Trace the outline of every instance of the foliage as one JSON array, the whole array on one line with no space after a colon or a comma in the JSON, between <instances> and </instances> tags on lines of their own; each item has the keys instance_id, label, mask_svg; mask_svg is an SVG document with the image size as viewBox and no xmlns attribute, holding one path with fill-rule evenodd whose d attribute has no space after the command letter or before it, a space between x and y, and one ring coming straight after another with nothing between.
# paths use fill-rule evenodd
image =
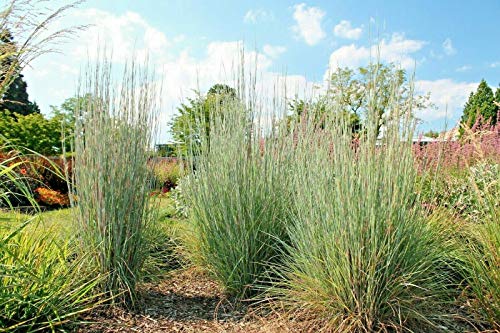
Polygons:
<instances>
[{"instance_id":1,"label":"foliage","mask_svg":"<svg viewBox=\"0 0 500 333\"><path fill-rule=\"evenodd\" d=\"M190 155L191 160L196 159L196 168L193 174L183 179L181 195L187 199L189 209L192 235L189 240L190 247L195 253L194 258L198 258L203 266L210 271L230 295L245 297L255 294L258 289L258 285L264 283L270 264L279 262L281 257L280 246L286 239L286 225L289 218L291 193L287 181L287 164L278 141L270 138L262 151L261 146L261 133L249 123L245 106L239 100L225 101L221 110L225 117L212 117L210 125L210 141L202 140L200 156Z\"/></svg>"},{"instance_id":2,"label":"foliage","mask_svg":"<svg viewBox=\"0 0 500 333\"><path fill-rule=\"evenodd\" d=\"M381 79L373 76L364 93L368 105L364 130L357 139L353 140L348 120L344 117L331 117L320 130L312 125L306 126L291 138L295 153L293 160L295 223L287 224L290 240L286 262L275 270L281 277L269 291L290 312L290 316L308 322L310 331L319 330L339 332L436 331L449 320L447 307L453 300L453 292L449 287L453 282L448 263L448 248L442 231L427 224L415 184L416 174L411 146L413 121L411 104L398 105L402 100L399 82L392 80L387 99L379 97L376 85ZM349 107L348 102L337 93L328 106L328 114L335 115ZM385 110L385 132L382 141L377 140L379 130L381 109Z\"/></svg>"},{"instance_id":3,"label":"foliage","mask_svg":"<svg viewBox=\"0 0 500 333\"><path fill-rule=\"evenodd\" d=\"M4 154L0 152L0 208L11 208L23 206L28 207L36 206L36 202L33 198L34 189L39 186L39 182L31 177L29 175L33 165L22 156L15 152L8 154Z\"/></svg>"},{"instance_id":4,"label":"foliage","mask_svg":"<svg viewBox=\"0 0 500 333\"><path fill-rule=\"evenodd\" d=\"M424 136L432 138L438 138L440 134L440 132L432 130L430 130L422 135L424 135Z\"/></svg>"},{"instance_id":5,"label":"foliage","mask_svg":"<svg viewBox=\"0 0 500 333\"><path fill-rule=\"evenodd\" d=\"M210 88L206 96L202 95L200 92L196 92L196 98L187 98L187 103L182 103L178 110L179 113L170 124L171 128L171 133L173 137L179 144L178 148L182 154L186 154L192 151L198 154L200 148L201 142L208 139L210 135L210 122L213 117L223 109L225 104L237 98L235 90L227 85L217 84Z\"/></svg>"},{"instance_id":6,"label":"foliage","mask_svg":"<svg viewBox=\"0 0 500 333\"><path fill-rule=\"evenodd\" d=\"M175 188L183 174L183 167L177 159L168 160L160 159L154 159L150 161L151 168L154 175L154 180L155 188L160 188L163 193L168 192Z\"/></svg>"},{"instance_id":7,"label":"foliage","mask_svg":"<svg viewBox=\"0 0 500 333\"><path fill-rule=\"evenodd\" d=\"M424 145L414 145L414 153L417 166L420 171L425 171L441 169L444 174L458 172L484 160L494 163L500 163L500 123L495 126L481 126L471 129L466 128L461 140L452 140L440 142L435 142Z\"/></svg>"},{"instance_id":8,"label":"foliage","mask_svg":"<svg viewBox=\"0 0 500 333\"><path fill-rule=\"evenodd\" d=\"M76 115L79 109L85 109L88 103L93 100L93 95L89 93L82 96L77 96L68 98L59 106L50 106L52 111L53 117L60 119L64 127L68 128L73 129L76 119Z\"/></svg>"},{"instance_id":9,"label":"foliage","mask_svg":"<svg viewBox=\"0 0 500 333\"><path fill-rule=\"evenodd\" d=\"M101 277L90 271L85 256L76 256L74 239L64 232L61 224L48 224L35 217L21 215L13 220L2 218L0 229L0 332L26 332L55 330L67 326L80 314L93 309L100 304L94 292L94 288ZM21 196L37 211L37 205L23 177L30 164L23 156L14 154L0 157L0 189L4 190L4 179L15 185L16 197ZM10 202L9 193L0 192L0 198L7 207L12 207L14 203ZM67 218L63 223L68 224Z\"/></svg>"},{"instance_id":10,"label":"foliage","mask_svg":"<svg viewBox=\"0 0 500 333\"><path fill-rule=\"evenodd\" d=\"M22 76L19 72L6 89L0 99L0 113L7 109L12 116L14 113L25 115L36 113L41 113L36 103L32 103L28 98L27 85ZM11 34L7 31L0 34L0 48L7 49L16 49L16 47ZM2 57L0 60L0 68L11 68L16 60L11 57ZM7 75L1 71L0 71L1 76Z\"/></svg>"},{"instance_id":11,"label":"foliage","mask_svg":"<svg viewBox=\"0 0 500 333\"><path fill-rule=\"evenodd\" d=\"M41 154L48 155L60 154L62 150L63 138L68 139L71 130L70 127L63 128L63 120L60 115L47 119L41 114L37 113L24 116L24 115L15 114L13 117L8 111L0 113L0 132L3 134L0 137L0 144L4 144L8 143L18 147L24 152L31 151L35 151Z\"/></svg>"},{"instance_id":12,"label":"foliage","mask_svg":"<svg viewBox=\"0 0 500 333\"><path fill-rule=\"evenodd\" d=\"M145 227L154 220L154 207L151 203L149 193L151 186L150 171L147 165L154 132L158 98L152 75L145 68L133 63L126 67L119 89L111 75L111 63L104 60L93 68L89 68L85 80L87 85L82 88L84 93L93 92L93 96L77 110L75 136L74 181L77 192L72 194L78 195L77 216L81 231L81 240L85 251L91 255L98 271L107 277L100 286L103 293L113 297L115 301L133 305L135 300L135 289L147 251L144 238Z\"/></svg>"},{"instance_id":13,"label":"foliage","mask_svg":"<svg viewBox=\"0 0 500 333\"><path fill-rule=\"evenodd\" d=\"M292 113L285 118L287 130L298 127L297 126L306 119L315 123L318 128L324 128L326 119L332 115L326 115L328 102L328 97L322 96L313 101L305 101L301 99L295 99L289 104L289 108ZM349 127L353 133L359 132L361 129L361 120L358 114L347 110L338 112L339 117L347 119Z\"/></svg>"},{"instance_id":14,"label":"foliage","mask_svg":"<svg viewBox=\"0 0 500 333\"><path fill-rule=\"evenodd\" d=\"M53 331L73 323L77 316L93 309L100 303L93 289L102 277L88 270L88 262L85 257L75 256L75 246L71 237L61 241L58 228L50 227L39 222L27 220L9 232L0 232L0 332L31 332L43 330L49 330Z\"/></svg>"},{"instance_id":15,"label":"foliage","mask_svg":"<svg viewBox=\"0 0 500 333\"><path fill-rule=\"evenodd\" d=\"M468 274L467 277L467 283L470 288L468 291L471 295L473 312L479 317L479 321L488 323L493 330L500 330L500 223L498 223L500 217L498 205L498 196L488 198L496 213L490 215L490 219L484 221L484 225L476 226L469 229L470 241L466 243L466 248L464 252L464 257L466 258Z\"/></svg>"},{"instance_id":16,"label":"foliage","mask_svg":"<svg viewBox=\"0 0 500 333\"><path fill-rule=\"evenodd\" d=\"M493 91L483 78L480 83L475 93L470 92L469 98L464 107L463 114L461 118L461 122L462 126L460 130L460 134L463 135L465 126L470 128L476 123L479 117L481 117L480 122L494 126L498 122L497 115L499 107L494 104L494 102L500 103L500 88L497 88L497 92L494 96Z\"/></svg>"},{"instance_id":17,"label":"foliage","mask_svg":"<svg viewBox=\"0 0 500 333\"><path fill-rule=\"evenodd\" d=\"M63 159L53 158L49 158L33 153L29 155L22 155L18 152L14 151L7 153L0 153L0 161L6 167L11 167L11 174L0 174L0 191L1 195L0 202L0 207L5 208L21 207L25 209L34 206L34 200L45 208L52 208L69 206L68 185L66 179L66 175L71 179L72 170L71 163L64 163Z\"/></svg>"},{"instance_id":18,"label":"foliage","mask_svg":"<svg viewBox=\"0 0 500 333\"><path fill-rule=\"evenodd\" d=\"M172 201L173 201L173 206L175 211L175 215L184 218L188 218L189 208L189 203L188 199L185 193L187 185L188 187L188 182L192 181L196 181L196 178L192 179L189 174L183 177L183 178L179 179L177 186L170 192Z\"/></svg>"},{"instance_id":19,"label":"foliage","mask_svg":"<svg viewBox=\"0 0 500 333\"><path fill-rule=\"evenodd\" d=\"M354 114L362 118L366 118L367 113L373 111L377 115L376 122L377 133L380 133L380 129L388 121L387 117L391 107L396 107L415 110L428 108L434 106L429 102L430 94L418 95L414 94L412 84L408 81L405 71L397 68L394 64L384 65L379 63L377 64L371 64L365 67L360 67L357 71L347 68L340 68L335 72L331 74L329 85L329 90L327 96L336 100L342 105L342 111ZM394 102L392 98L398 98Z\"/></svg>"},{"instance_id":20,"label":"foliage","mask_svg":"<svg viewBox=\"0 0 500 333\"><path fill-rule=\"evenodd\" d=\"M35 188L36 195L36 199L38 203L45 206L68 207L70 204L70 202L68 194L63 194L57 191L42 187Z\"/></svg>"},{"instance_id":21,"label":"foliage","mask_svg":"<svg viewBox=\"0 0 500 333\"><path fill-rule=\"evenodd\" d=\"M79 1L73 2L57 8L52 8L46 4L44 0L9 0L4 2L0 6L0 50L0 97L4 96L9 87L18 76L25 66L29 65L32 61L41 55L55 51L52 47L58 43L69 37L79 30L85 28L81 26L59 29L50 29L53 23L69 10L79 4ZM18 42L17 44L6 42L12 40L13 36Z\"/></svg>"}]
</instances>

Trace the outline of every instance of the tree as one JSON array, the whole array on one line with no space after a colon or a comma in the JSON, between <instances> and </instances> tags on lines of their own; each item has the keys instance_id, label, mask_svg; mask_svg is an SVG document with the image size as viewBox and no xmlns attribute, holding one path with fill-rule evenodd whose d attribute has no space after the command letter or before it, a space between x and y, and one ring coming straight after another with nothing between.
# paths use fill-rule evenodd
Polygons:
<instances>
[{"instance_id":1,"label":"tree","mask_svg":"<svg viewBox=\"0 0 500 333\"><path fill-rule=\"evenodd\" d=\"M28 95L27 90L27 83L25 82L22 74L19 74L13 81L10 85L0 101L0 112L7 110L13 115L15 114L26 115L37 113L40 113L40 110L36 102L31 102Z\"/></svg>"},{"instance_id":2,"label":"tree","mask_svg":"<svg viewBox=\"0 0 500 333\"><path fill-rule=\"evenodd\" d=\"M17 114L14 118L8 111L0 114L0 147L7 144L12 145L19 150L28 149L46 155L61 154L62 140L63 136L60 119L55 117L48 119L41 114L37 113L26 115Z\"/></svg>"},{"instance_id":3,"label":"tree","mask_svg":"<svg viewBox=\"0 0 500 333\"><path fill-rule=\"evenodd\" d=\"M360 118L367 114L368 108L374 108L377 116L377 135L387 119L385 115L388 107L392 102L393 97L397 97L397 104L407 110L409 102L412 110L422 109L435 106L430 101L430 93L422 95L415 94L404 70L396 68L394 64L391 63L387 65L381 64L371 64L366 67L359 67L357 71L347 68L339 68L336 72L331 75L328 95L336 100L340 101L345 108L344 112L352 113ZM370 91L374 94L368 95Z\"/></svg>"},{"instance_id":4,"label":"tree","mask_svg":"<svg viewBox=\"0 0 500 333\"><path fill-rule=\"evenodd\" d=\"M96 101L94 97L90 94L84 94L86 95L68 98L59 106L50 105L53 117L58 117L64 121L64 124L70 127L74 127L75 122L77 113L81 110L86 110L89 102Z\"/></svg>"},{"instance_id":5,"label":"tree","mask_svg":"<svg viewBox=\"0 0 500 333\"><path fill-rule=\"evenodd\" d=\"M60 106L51 106L52 114L49 118L39 113L34 113L25 115L21 114L13 114L9 111L0 112L0 145L9 144L19 150L28 149L46 155L61 154L63 142L69 151L70 143L73 138L75 126L75 120L76 114L80 108L84 109L87 102L92 100L92 96L88 94L81 97L74 97L66 99Z\"/></svg>"},{"instance_id":6,"label":"tree","mask_svg":"<svg viewBox=\"0 0 500 333\"><path fill-rule=\"evenodd\" d=\"M203 96L200 92L196 92L196 98L187 98L187 103L182 103L178 110L179 113L170 124L170 131L174 140L179 142L180 153L186 153L191 150L195 152L200 148L202 140L209 140L210 132L210 124L214 116L218 115L223 116L224 104L235 100L237 97L236 91L232 88L223 84L216 84L209 89L207 95Z\"/></svg>"},{"instance_id":7,"label":"tree","mask_svg":"<svg viewBox=\"0 0 500 333\"><path fill-rule=\"evenodd\" d=\"M475 93L471 92L467 101L464 107L463 114L460 122L462 126L460 128L460 135L464 134L464 127L472 127L476 122L480 125L495 125L498 120L497 118L498 108L493 101L499 102L500 98L499 87L495 95L494 95L492 90L484 79L482 79Z\"/></svg>"},{"instance_id":8,"label":"tree","mask_svg":"<svg viewBox=\"0 0 500 333\"><path fill-rule=\"evenodd\" d=\"M365 118L369 108L375 108L376 120L376 130L378 135L382 127L387 120L385 114L394 97L398 98L397 103L402 109L406 109L410 102L412 110L433 107L429 94L422 95L414 94L412 87L408 81L404 70L396 68L394 64L373 64L366 67L361 67L356 70L348 68L340 68L331 75L328 89L326 94L317 98L315 102L305 102L301 100L295 100L290 104L291 118L287 117L288 126L292 119L298 120L303 110L315 111L314 120L325 121L324 113L331 109L328 105L333 104L342 106L343 110L337 110L342 117L347 117L353 132L359 132L362 128L362 123ZM373 92L369 97L368 92Z\"/></svg>"},{"instance_id":9,"label":"tree","mask_svg":"<svg viewBox=\"0 0 500 333\"><path fill-rule=\"evenodd\" d=\"M56 21L68 10L78 5L82 1L75 1L57 8L52 8L45 0L7 0L0 3L0 100L4 95L10 86L16 79L25 66L29 65L34 59L44 54L56 51L52 47L76 33L77 31L86 28L83 26L75 26L67 28L57 29L52 29L51 24ZM11 41L13 36L19 42L15 44Z\"/></svg>"},{"instance_id":10,"label":"tree","mask_svg":"<svg viewBox=\"0 0 500 333\"><path fill-rule=\"evenodd\" d=\"M304 119L315 122L315 127L323 129L328 116L333 116L327 114L329 98L328 96L320 96L317 100L311 101L305 101L301 99L294 99L289 105L290 115L285 118L287 130L291 130L292 124L298 124ZM339 112L336 116L347 117L348 126L350 127L353 133L358 132L361 128L360 118L356 112L347 109Z\"/></svg>"},{"instance_id":11,"label":"tree","mask_svg":"<svg viewBox=\"0 0 500 333\"><path fill-rule=\"evenodd\" d=\"M10 111L10 114L19 114L26 115L34 113L39 113L40 111L37 104L29 101L27 90L27 85L22 74L18 73L16 77L11 81L9 85L5 90L3 96L0 96L0 112L6 110ZM0 34L0 42L3 47L1 48L10 49L16 49L16 47L11 34L8 31ZM15 65L16 60L14 56L3 56L0 61L0 68L13 68L14 71L19 72ZM3 78L8 74L0 71L0 76Z\"/></svg>"},{"instance_id":12,"label":"tree","mask_svg":"<svg viewBox=\"0 0 500 333\"><path fill-rule=\"evenodd\" d=\"M422 135L424 135L424 136L432 138L438 138L440 134L440 132L432 130L430 130Z\"/></svg>"}]
</instances>

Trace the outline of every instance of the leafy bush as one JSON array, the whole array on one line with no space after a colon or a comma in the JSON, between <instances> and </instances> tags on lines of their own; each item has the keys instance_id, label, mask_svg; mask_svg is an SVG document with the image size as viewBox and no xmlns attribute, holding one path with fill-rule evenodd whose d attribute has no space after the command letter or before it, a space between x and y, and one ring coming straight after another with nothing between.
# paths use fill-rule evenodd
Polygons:
<instances>
[{"instance_id":1,"label":"leafy bush","mask_svg":"<svg viewBox=\"0 0 500 333\"><path fill-rule=\"evenodd\" d=\"M5 199L0 198L0 207L6 208L23 207L33 207L33 199L43 206L64 207L69 206L68 186L65 173L70 179L72 174L71 162L64 164L63 159L53 158L47 158L41 155L34 153L27 155L20 154L19 152L12 150L8 153L0 153L0 161L7 167L11 167L11 171L16 175L13 179L8 173L0 175L0 192ZM27 191L25 194L23 189Z\"/></svg>"},{"instance_id":2,"label":"leafy bush","mask_svg":"<svg viewBox=\"0 0 500 333\"><path fill-rule=\"evenodd\" d=\"M180 178L182 177L183 173L183 167L177 159L155 159L150 162L154 176L154 183L156 188L161 188L162 192L165 193L170 191L176 187Z\"/></svg>"},{"instance_id":3,"label":"leafy bush","mask_svg":"<svg viewBox=\"0 0 500 333\"><path fill-rule=\"evenodd\" d=\"M185 191L186 191L187 183L190 181L196 181L196 178L193 178L188 175L184 176L186 177L181 178L178 182L177 186L170 192L170 196L172 200L175 213L178 217L188 218L189 206L188 198L186 198Z\"/></svg>"},{"instance_id":4,"label":"leafy bush","mask_svg":"<svg viewBox=\"0 0 500 333\"><path fill-rule=\"evenodd\" d=\"M66 194L69 192L69 188L67 180L71 180L73 171L72 166L72 159L65 159L57 157L45 158L47 157L39 157L34 159L33 164L36 173L33 176L38 178L45 188L58 192L62 194Z\"/></svg>"},{"instance_id":5,"label":"leafy bush","mask_svg":"<svg viewBox=\"0 0 500 333\"><path fill-rule=\"evenodd\" d=\"M51 155L61 153L62 149L62 140L65 135L66 138L70 137L71 129L67 128L62 131L62 125L63 119L60 117L55 117L48 119L39 113L24 116L19 114L11 115L7 110L0 113L0 133L2 133L2 137L0 137L0 145L7 143L20 147L24 152L33 151L46 155Z\"/></svg>"},{"instance_id":6,"label":"leafy bush","mask_svg":"<svg viewBox=\"0 0 500 333\"><path fill-rule=\"evenodd\" d=\"M47 206L62 207L69 207L70 203L69 195L60 193L60 192L41 187L35 189L36 195L36 199L39 204Z\"/></svg>"}]
</instances>

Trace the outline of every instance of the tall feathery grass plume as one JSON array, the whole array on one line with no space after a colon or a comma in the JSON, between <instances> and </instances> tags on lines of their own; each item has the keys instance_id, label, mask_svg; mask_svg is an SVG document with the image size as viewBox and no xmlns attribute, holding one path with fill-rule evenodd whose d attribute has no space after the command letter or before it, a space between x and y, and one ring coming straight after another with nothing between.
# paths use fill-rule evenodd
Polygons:
<instances>
[{"instance_id":1,"label":"tall feathery grass plume","mask_svg":"<svg viewBox=\"0 0 500 333\"><path fill-rule=\"evenodd\" d=\"M154 221L155 213L149 194L151 188L152 176L147 164L156 129L156 120L159 108L160 87L147 63L141 64L134 60L128 62L124 67L121 81L115 81L110 58L103 57L95 65L89 66L81 83L82 94L87 100L81 105L76 118L73 197L81 232L81 240L85 251L92 253L95 263L101 273L106 275L106 279L101 285L102 291L113 297L116 302L133 305L136 296L135 289L145 257L146 249L144 233L148 225Z\"/></svg>"},{"instance_id":2,"label":"tall feathery grass plume","mask_svg":"<svg viewBox=\"0 0 500 333\"><path fill-rule=\"evenodd\" d=\"M259 292L259 285L268 283L267 272L270 266L281 261L282 244L287 238L286 224L288 223L291 198L288 173L290 161L282 148L283 143L276 132L265 128L271 120L272 113L266 113L262 105L267 103L258 94L255 74L245 68L245 60L242 55L241 66L235 72L235 94L220 94L211 102L209 112L210 126L192 126L202 128L200 144L190 150L188 160L193 172L183 184L183 189L189 208L189 220L193 236L190 243L194 258L219 281L228 294L243 299L253 296Z\"/></svg>"},{"instance_id":3,"label":"tall feathery grass plume","mask_svg":"<svg viewBox=\"0 0 500 333\"><path fill-rule=\"evenodd\" d=\"M416 184L416 173L412 151L412 140L415 124L410 101L398 104L399 94L396 83L390 90L388 106L380 119L380 97L376 92L378 77L374 70L369 87L365 92L368 103L361 130L354 132L348 115L349 105L336 94L330 94L319 110L313 105L292 125L289 148L294 152L293 165L295 219L286 226L291 245L286 247L286 259L283 265L275 267L277 278L273 287L268 289L268 296L277 300L294 318L298 319L312 331L339 332L440 331L449 319L447 306L453 301L447 251L451 250L441 229L432 227L425 219Z\"/></svg>"}]
</instances>

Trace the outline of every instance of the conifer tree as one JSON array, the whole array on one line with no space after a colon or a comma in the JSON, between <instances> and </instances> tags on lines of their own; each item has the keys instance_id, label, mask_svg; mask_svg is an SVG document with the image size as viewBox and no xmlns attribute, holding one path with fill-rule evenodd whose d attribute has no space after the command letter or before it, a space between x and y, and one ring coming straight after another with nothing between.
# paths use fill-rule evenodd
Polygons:
<instances>
[{"instance_id":1,"label":"conifer tree","mask_svg":"<svg viewBox=\"0 0 500 333\"><path fill-rule=\"evenodd\" d=\"M465 105L461 121L462 126L471 127L474 125L478 117L481 116L481 120L482 124L489 124L494 125L497 121L497 113L498 109L494 102L500 95L497 88L497 93L494 95L492 90L483 78L480 83L476 92L469 95L469 98ZM464 129L460 128L460 133L463 134Z\"/></svg>"},{"instance_id":2,"label":"conifer tree","mask_svg":"<svg viewBox=\"0 0 500 333\"><path fill-rule=\"evenodd\" d=\"M0 112L7 110L11 115L15 113L23 115L27 115L40 112L38 105L30 101L27 90L27 85L22 74L15 69L14 72L18 73L9 85L2 96L0 96ZM0 69L0 76L5 76L9 74L2 71L11 69L13 66L17 68L16 59L13 57L2 58ZM16 48L12 35L8 31L0 34L0 43L4 46L9 44L12 48Z\"/></svg>"}]
</instances>

